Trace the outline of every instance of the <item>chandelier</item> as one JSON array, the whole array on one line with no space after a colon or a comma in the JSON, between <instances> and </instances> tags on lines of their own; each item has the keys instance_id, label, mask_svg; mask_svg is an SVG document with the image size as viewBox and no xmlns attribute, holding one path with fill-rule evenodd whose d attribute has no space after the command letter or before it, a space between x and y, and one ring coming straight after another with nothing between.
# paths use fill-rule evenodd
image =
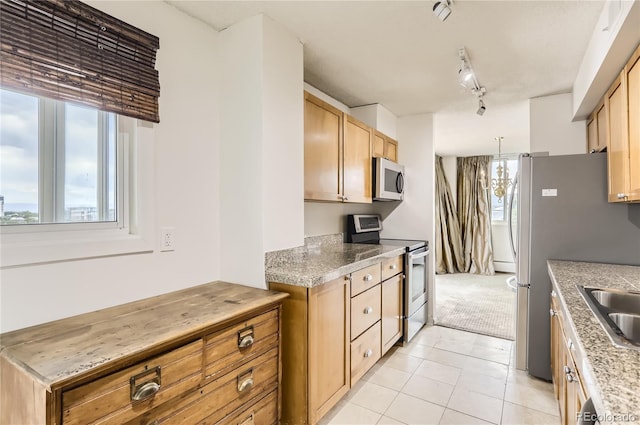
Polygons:
<instances>
[{"instance_id":1,"label":"chandelier","mask_svg":"<svg viewBox=\"0 0 640 425\"><path fill-rule=\"evenodd\" d=\"M491 184L493 191L494 195L498 198L498 202L501 203L505 195L508 188L513 184L512 180L509 176L509 170L507 166L507 162L502 160L501 153L501 142L504 137L496 137L495 140L499 143L498 162L499 160L496 170L497 177L491 179Z\"/></svg>"}]
</instances>

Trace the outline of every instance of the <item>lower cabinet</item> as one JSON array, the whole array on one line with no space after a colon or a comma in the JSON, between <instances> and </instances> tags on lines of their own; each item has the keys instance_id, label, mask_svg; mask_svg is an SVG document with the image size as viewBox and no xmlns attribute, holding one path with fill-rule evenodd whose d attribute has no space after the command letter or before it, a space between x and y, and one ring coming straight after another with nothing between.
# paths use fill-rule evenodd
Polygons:
<instances>
[{"instance_id":1,"label":"lower cabinet","mask_svg":"<svg viewBox=\"0 0 640 425\"><path fill-rule=\"evenodd\" d=\"M574 343L565 331L565 319L556 294L554 290L551 295L551 358L552 376L555 396L558 401L562 425L574 425L578 423L578 414L588 397L583 385L580 373L576 365L573 353L575 349Z\"/></svg>"},{"instance_id":2,"label":"lower cabinet","mask_svg":"<svg viewBox=\"0 0 640 425\"><path fill-rule=\"evenodd\" d=\"M282 326L283 399L281 424L314 424L346 394L350 387L351 370L350 365L351 348L350 343L350 279L346 276L312 288L270 282L270 289L287 293L291 295L283 301Z\"/></svg>"},{"instance_id":3,"label":"lower cabinet","mask_svg":"<svg viewBox=\"0 0 640 425\"><path fill-rule=\"evenodd\" d=\"M365 268L323 284L310 288L274 282L268 283L271 290L288 293L289 297L283 300L282 317L282 411L281 424L316 424L382 356L402 335L402 255ZM381 269L386 265L390 271L385 272ZM381 284L381 278L391 276Z\"/></svg>"}]
</instances>

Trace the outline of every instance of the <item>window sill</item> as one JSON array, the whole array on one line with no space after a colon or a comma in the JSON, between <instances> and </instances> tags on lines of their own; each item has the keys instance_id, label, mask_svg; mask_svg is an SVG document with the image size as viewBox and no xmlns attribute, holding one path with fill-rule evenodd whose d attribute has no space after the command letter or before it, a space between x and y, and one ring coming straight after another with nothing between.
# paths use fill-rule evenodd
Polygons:
<instances>
[{"instance_id":1,"label":"window sill","mask_svg":"<svg viewBox=\"0 0 640 425\"><path fill-rule=\"evenodd\" d=\"M136 254L153 251L153 244L141 236L129 234L126 229L107 229L105 230L90 230L67 232L43 232L24 234L3 234L0 250L0 268L3 269L49 263L122 255Z\"/></svg>"}]
</instances>

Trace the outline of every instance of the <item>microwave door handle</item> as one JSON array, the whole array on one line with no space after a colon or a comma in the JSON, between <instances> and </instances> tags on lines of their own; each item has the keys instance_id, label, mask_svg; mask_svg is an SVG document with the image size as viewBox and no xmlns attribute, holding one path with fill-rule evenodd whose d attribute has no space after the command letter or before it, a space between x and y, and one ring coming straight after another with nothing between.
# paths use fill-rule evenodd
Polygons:
<instances>
[{"instance_id":1,"label":"microwave door handle","mask_svg":"<svg viewBox=\"0 0 640 425\"><path fill-rule=\"evenodd\" d=\"M396 180L396 188L398 193L402 193L404 188L404 178L402 172L398 173Z\"/></svg>"}]
</instances>

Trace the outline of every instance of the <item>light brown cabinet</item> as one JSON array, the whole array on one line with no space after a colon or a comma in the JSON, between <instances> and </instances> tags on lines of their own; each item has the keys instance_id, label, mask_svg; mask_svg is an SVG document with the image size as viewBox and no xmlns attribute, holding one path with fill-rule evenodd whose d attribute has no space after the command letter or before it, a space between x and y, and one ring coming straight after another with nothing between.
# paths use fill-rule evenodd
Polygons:
<instances>
[{"instance_id":1,"label":"light brown cabinet","mask_svg":"<svg viewBox=\"0 0 640 425\"><path fill-rule=\"evenodd\" d=\"M554 385L554 393L558 401L562 425L577 425L578 414L588 398L582 382L581 374L576 365L573 352L575 348L574 343L565 331L566 327L565 318L554 290L551 295L551 356L552 378Z\"/></svg>"},{"instance_id":2,"label":"light brown cabinet","mask_svg":"<svg viewBox=\"0 0 640 425\"><path fill-rule=\"evenodd\" d=\"M604 98L589 117L587 127L587 139L588 141L587 152L598 152L603 150L606 146L607 141L606 136L607 129L606 122L606 114L604 104Z\"/></svg>"},{"instance_id":3,"label":"light brown cabinet","mask_svg":"<svg viewBox=\"0 0 640 425\"><path fill-rule=\"evenodd\" d=\"M372 138L373 130L359 121L305 91L304 134L305 200L372 203Z\"/></svg>"},{"instance_id":4,"label":"light brown cabinet","mask_svg":"<svg viewBox=\"0 0 640 425\"><path fill-rule=\"evenodd\" d=\"M228 423L237 418L254 417L252 424L269 424L278 423L280 407L280 302L286 295L222 282L217 282L3 334L0 361L2 376L0 383L0 424L84 424L88 423L115 424L171 424Z\"/></svg>"},{"instance_id":5,"label":"light brown cabinet","mask_svg":"<svg viewBox=\"0 0 640 425\"><path fill-rule=\"evenodd\" d=\"M350 387L351 368L350 361L350 283L348 275L312 288L270 282L270 289L288 293L290 295L283 303L283 355L283 383L282 424L314 424L347 393Z\"/></svg>"},{"instance_id":6,"label":"light brown cabinet","mask_svg":"<svg viewBox=\"0 0 640 425\"><path fill-rule=\"evenodd\" d=\"M316 424L381 357L384 343L387 351L402 335L401 321L398 329L398 320L401 316L402 274L402 256L365 267L350 274L311 288L274 282L269 283L270 289L288 293L289 297L283 301L282 318L283 349L282 408L282 424ZM386 274L393 273L389 279L381 283L381 277Z\"/></svg>"},{"instance_id":7,"label":"light brown cabinet","mask_svg":"<svg viewBox=\"0 0 640 425\"><path fill-rule=\"evenodd\" d=\"M398 162L398 142L391 138L376 130L375 129L373 139L373 156L385 158L394 162Z\"/></svg>"},{"instance_id":8,"label":"light brown cabinet","mask_svg":"<svg viewBox=\"0 0 640 425\"><path fill-rule=\"evenodd\" d=\"M604 98L604 103L606 114L606 134L608 158L608 202L640 202L640 49L640 45L607 92Z\"/></svg>"}]
</instances>

